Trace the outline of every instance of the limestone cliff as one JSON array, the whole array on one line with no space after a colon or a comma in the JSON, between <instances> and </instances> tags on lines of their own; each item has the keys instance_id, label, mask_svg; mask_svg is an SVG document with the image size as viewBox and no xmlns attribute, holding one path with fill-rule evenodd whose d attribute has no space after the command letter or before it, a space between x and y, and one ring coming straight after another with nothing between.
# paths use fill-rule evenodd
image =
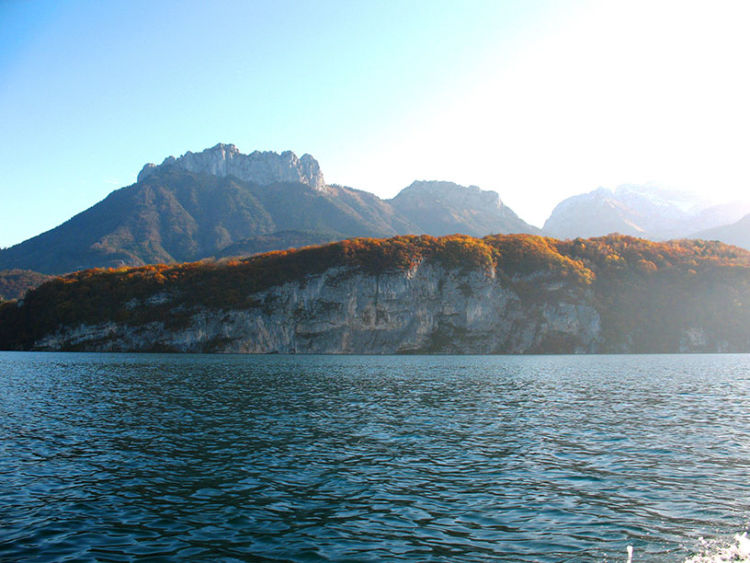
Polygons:
<instances>
[{"instance_id":1,"label":"limestone cliff","mask_svg":"<svg viewBox=\"0 0 750 563\"><path fill-rule=\"evenodd\" d=\"M34 347L41 350L77 349L105 351L167 350L185 352L214 351L252 353L363 353L384 354L430 352L453 353L519 353L541 351L593 352L597 350L600 336L599 314L577 289L537 280L542 299L527 300L487 271L460 272L433 265L418 265L407 271L374 275L347 268L334 268L314 277L273 287L251 295L254 306L247 309L221 310L202 308L196 310L179 326L170 326L169 319L155 321L135 327L111 322L64 328L39 340ZM154 307L169 301L170 296L130 302L130 308Z\"/></svg>"},{"instance_id":2,"label":"limestone cliff","mask_svg":"<svg viewBox=\"0 0 750 563\"><path fill-rule=\"evenodd\" d=\"M39 350L223 352L262 353L451 353L750 352L750 252L718 243L699 241L653 242L621 236L563 241L531 235L493 235L481 239L460 235L435 238L426 235L373 239L352 239L326 245L220 261L79 272L51 280L27 294L22 302L0 303L0 349Z\"/></svg>"},{"instance_id":3,"label":"limestone cliff","mask_svg":"<svg viewBox=\"0 0 750 563\"><path fill-rule=\"evenodd\" d=\"M325 190L324 178L316 159L307 153L299 158L291 151L285 151L280 154L270 151L255 151L249 154L242 154L235 145L220 143L211 148L195 153L189 151L180 157L168 157L162 162L161 167L173 166L190 172L220 177L233 176L241 180L260 185L288 182L305 184L318 190ZM137 178L139 182L151 175L158 167L150 162L144 166Z\"/></svg>"}]
</instances>

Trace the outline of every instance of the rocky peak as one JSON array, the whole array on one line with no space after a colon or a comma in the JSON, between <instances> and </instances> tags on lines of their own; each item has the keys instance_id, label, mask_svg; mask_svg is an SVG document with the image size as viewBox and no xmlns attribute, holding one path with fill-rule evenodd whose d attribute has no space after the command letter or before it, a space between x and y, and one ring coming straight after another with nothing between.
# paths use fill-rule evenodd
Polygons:
<instances>
[{"instance_id":1,"label":"rocky peak","mask_svg":"<svg viewBox=\"0 0 750 563\"><path fill-rule=\"evenodd\" d=\"M160 166L150 163L146 164L138 175L138 181L145 179L162 166L175 166L190 172L206 174L222 177L231 175L242 180L264 185L280 182L297 182L306 184L317 190L325 190L325 181L317 161L308 153L299 158L291 151L285 151L280 154L270 151L255 151L249 154L242 154L235 145L220 143L211 148L195 153L189 151L178 158L171 156L166 158Z\"/></svg>"},{"instance_id":2,"label":"rocky peak","mask_svg":"<svg viewBox=\"0 0 750 563\"><path fill-rule=\"evenodd\" d=\"M443 204L458 207L478 208L486 210L500 208L504 206L497 192L484 190L475 185L463 186L452 182L442 181L426 181L420 180L414 182L399 193L393 200L412 200L427 199L439 202Z\"/></svg>"}]
</instances>

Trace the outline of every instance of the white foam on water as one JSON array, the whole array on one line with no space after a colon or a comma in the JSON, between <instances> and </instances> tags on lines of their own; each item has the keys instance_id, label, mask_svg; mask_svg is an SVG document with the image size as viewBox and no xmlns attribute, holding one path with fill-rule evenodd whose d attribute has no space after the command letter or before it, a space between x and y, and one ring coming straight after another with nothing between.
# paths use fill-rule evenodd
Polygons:
<instances>
[{"instance_id":1,"label":"white foam on water","mask_svg":"<svg viewBox=\"0 0 750 563\"><path fill-rule=\"evenodd\" d=\"M683 563L720 563L731 562L735 563L740 562L750 563L750 537L749 539L746 531L742 534L735 534L733 543L728 543L725 541L700 539L702 546L701 553L690 557Z\"/></svg>"}]
</instances>

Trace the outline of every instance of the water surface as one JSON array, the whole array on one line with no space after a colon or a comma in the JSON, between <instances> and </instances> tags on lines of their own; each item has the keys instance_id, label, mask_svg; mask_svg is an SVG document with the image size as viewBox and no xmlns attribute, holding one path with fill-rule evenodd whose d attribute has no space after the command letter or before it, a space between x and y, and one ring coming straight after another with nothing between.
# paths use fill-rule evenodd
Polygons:
<instances>
[{"instance_id":1,"label":"water surface","mask_svg":"<svg viewBox=\"0 0 750 563\"><path fill-rule=\"evenodd\" d=\"M750 355L466 357L250 356L0 353L0 560L48 561L61 559L123 561L144 557L166 560L425 561L625 561L626 545L634 545L637 561L681 561L699 548L699 537L724 538L746 529L750 512Z\"/></svg>"}]
</instances>

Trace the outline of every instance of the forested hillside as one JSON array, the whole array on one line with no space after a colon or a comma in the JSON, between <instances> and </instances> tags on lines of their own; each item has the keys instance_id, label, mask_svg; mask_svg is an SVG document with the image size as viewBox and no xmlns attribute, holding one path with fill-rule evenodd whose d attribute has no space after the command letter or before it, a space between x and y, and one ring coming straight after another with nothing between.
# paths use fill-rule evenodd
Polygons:
<instances>
[{"instance_id":1,"label":"forested hillside","mask_svg":"<svg viewBox=\"0 0 750 563\"><path fill-rule=\"evenodd\" d=\"M750 351L750 252L720 243L686 240L660 244L623 235L562 241L533 235L494 235L480 239L461 235L436 238L429 236L401 236L388 239L357 239L295 250L272 252L244 259L113 269L86 270L55 279L30 292L21 307L9 303L0 310L0 342L4 348L32 348L44 337L62 329L106 323L133 327L162 322L166 331L189 325L199 311L262 311L270 315L269 295L286 287L303 288L322 275L332 287L353 275L389 283L417 284L425 268L431 268L430 291L437 291L435 299L449 303L458 297L452 294L441 295L439 286L449 279L460 285L466 277L464 297L480 292L483 284L523 307L540 303L559 308L561 304L589 308L598 315L599 332L589 351L651 352L688 350L721 350ZM576 351L575 334L560 335L532 351ZM431 351L461 350L461 340ZM313 321L317 305L298 305L313 308L307 313ZM295 319L278 320L293 324ZM526 319L533 324L540 319Z\"/></svg>"},{"instance_id":2,"label":"forested hillside","mask_svg":"<svg viewBox=\"0 0 750 563\"><path fill-rule=\"evenodd\" d=\"M28 289L38 286L45 281L49 280L52 276L42 274L27 270L13 269L15 270L6 270L0 271L0 301L5 300L18 299L22 297Z\"/></svg>"}]
</instances>

